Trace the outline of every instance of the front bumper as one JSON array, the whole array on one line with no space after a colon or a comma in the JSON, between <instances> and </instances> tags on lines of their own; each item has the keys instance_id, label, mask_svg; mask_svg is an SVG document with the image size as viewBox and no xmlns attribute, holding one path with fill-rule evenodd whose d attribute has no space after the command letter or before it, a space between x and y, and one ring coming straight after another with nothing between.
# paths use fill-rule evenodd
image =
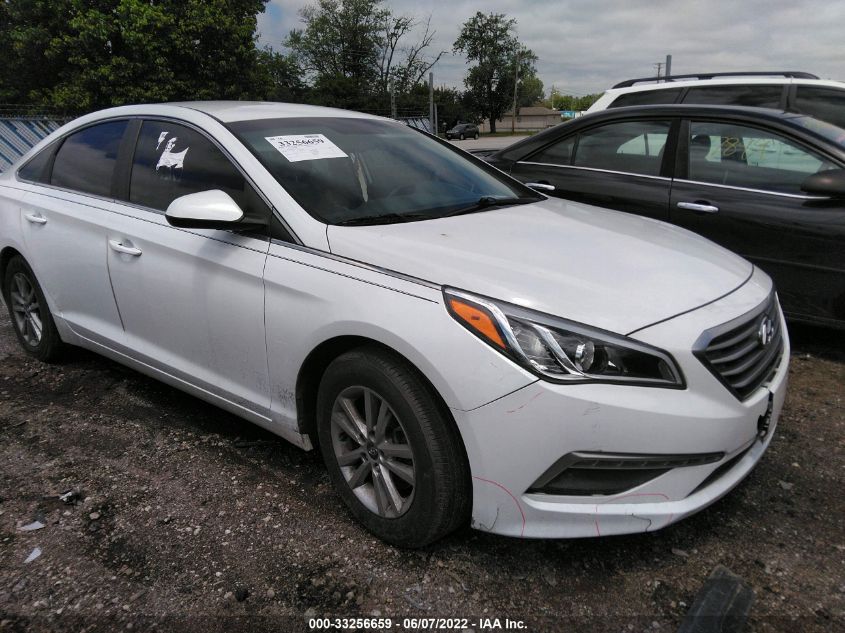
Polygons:
<instances>
[{"instance_id":1,"label":"front bumper","mask_svg":"<svg viewBox=\"0 0 845 633\"><path fill-rule=\"evenodd\" d=\"M636 338L670 352L679 363L688 381L684 390L597 384L562 385L539 381L472 411L453 411L465 442L473 476L473 526L477 529L510 536L549 538L587 537L658 530L710 505L735 487L754 468L771 441L786 394L789 353L789 339L784 335L784 349L773 377L742 402L729 392L691 352L695 341L705 329L739 316L765 300L771 288L767 278L759 274L736 292L710 305L632 334ZM724 457L717 462L673 468L638 486L613 495L563 495L529 492L533 484L561 457L577 451L610 453L679 455L723 452ZM769 419L765 432L759 433L760 417Z\"/></svg>"}]
</instances>

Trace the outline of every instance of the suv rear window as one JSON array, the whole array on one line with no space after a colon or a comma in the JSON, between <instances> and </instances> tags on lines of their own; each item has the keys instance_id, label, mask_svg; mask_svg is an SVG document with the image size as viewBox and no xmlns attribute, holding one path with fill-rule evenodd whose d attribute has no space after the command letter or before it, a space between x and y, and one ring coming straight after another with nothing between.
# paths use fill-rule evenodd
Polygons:
<instances>
[{"instance_id":1,"label":"suv rear window","mask_svg":"<svg viewBox=\"0 0 845 633\"><path fill-rule=\"evenodd\" d=\"M780 107L783 90L783 85L722 85L691 87L684 98L683 103L693 104L728 105L774 108Z\"/></svg>"},{"instance_id":2,"label":"suv rear window","mask_svg":"<svg viewBox=\"0 0 845 633\"><path fill-rule=\"evenodd\" d=\"M845 129L845 90L808 86L802 86L797 87L795 106L797 110Z\"/></svg>"},{"instance_id":3,"label":"suv rear window","mask_svg":"<svg viewBox=\"0 0 845 633\"><path fill-rule=\"evenodd\" d=\"M608 107L609 108L642 105L647 105L670 104L675 103L683 88L668 88L662 89L634 92L622 95L612 102Z\"/></svg>"}]
</instances>

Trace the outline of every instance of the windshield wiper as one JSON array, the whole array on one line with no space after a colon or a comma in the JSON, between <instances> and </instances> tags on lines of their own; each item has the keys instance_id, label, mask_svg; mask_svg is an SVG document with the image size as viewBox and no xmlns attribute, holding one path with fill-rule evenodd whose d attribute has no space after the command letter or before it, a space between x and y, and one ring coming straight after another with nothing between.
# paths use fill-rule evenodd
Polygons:
<instances>
[{"instance_id":1,"label":"windshield wiper","mask_svg":"<svg viewBox=\"0 0 845 633\"><path fill-rule=\"evenodd\" d=\"M539 201L543 198L535 197L507 197L483 196L475 203L471 205L453 210L438 217L448 217L473 213L496 207L526 204Z\"/></svg>"},{"instance_id":2,"label":"windshield wiper","mask_svg":"<svg viewBox=\"0 0 845 633\"><path fill-rule=\"evenodd\" d=\"M340 226L370 225L400 223L432 218L431 214L419 213L404 214L394 213L355 217L340 221L333 224Z\"/></svg>"}]
</instances>

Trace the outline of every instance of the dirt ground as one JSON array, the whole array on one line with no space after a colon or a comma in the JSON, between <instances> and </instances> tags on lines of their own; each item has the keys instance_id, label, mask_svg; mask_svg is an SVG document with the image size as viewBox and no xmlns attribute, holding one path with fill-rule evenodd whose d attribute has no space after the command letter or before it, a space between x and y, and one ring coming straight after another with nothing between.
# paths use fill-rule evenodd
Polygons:
<instances>
[{"instance_id":1,"label":"dirt ground","mask_svg":"<svg viewBox=\"0 0 845 633\"><path fill-rule=\"evenodd\" d=\"M479 627L479 618L522 620L529 631L675 631L702 584L716 565L722 564L745 579L757 594L747 631L845 631L845 476L845 344L841 335L822 330L796 329L787 405L770 450L750 477L726 498L697 515L659 532L634 536L564 541L521 541L464 530L422 551L402 551L383 544L355 525L334 494L317 454L304 452L241 420L102 358L77 350L59 366L31 361L18 350L3 307L0 330L0 631L306 631L308 616L391 617L398 631L403 616L467 617ZM18 529L36 519L46 526L33 532ZM64 504L57 496L75 490L79 498ZM41 556L25 562L36 547Z\"/></svg>"}]
</instances>

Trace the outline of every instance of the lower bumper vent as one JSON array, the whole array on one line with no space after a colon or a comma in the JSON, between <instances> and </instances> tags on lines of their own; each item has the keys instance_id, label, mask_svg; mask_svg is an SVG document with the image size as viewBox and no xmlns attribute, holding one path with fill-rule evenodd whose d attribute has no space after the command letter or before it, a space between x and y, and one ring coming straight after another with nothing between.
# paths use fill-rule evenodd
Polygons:
<instances>
[{"instance_id":1,"label":"lower bumper vent","mask_svg":"<svg viewBox=\"0 0 845 633\"><path fill-rule=\"evenodd\" d=\"M529 489L529 493L588 496L617 494L639 486L675 468L697 466L718 462L724 457L724 452L673 455L608 453L594 452L574 452L564 456L548 469Z\"/></svg>"}]
</instances>

